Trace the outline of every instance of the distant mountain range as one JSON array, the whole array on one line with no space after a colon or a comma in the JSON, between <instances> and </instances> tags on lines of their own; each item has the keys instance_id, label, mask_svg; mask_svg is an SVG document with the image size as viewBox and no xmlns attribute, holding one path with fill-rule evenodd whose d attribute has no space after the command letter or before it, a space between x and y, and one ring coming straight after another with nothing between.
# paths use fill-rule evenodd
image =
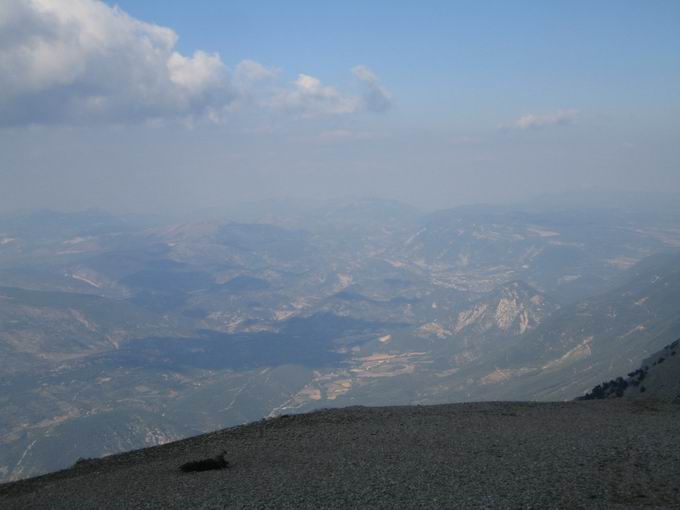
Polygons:
<instances>
[{"instance_id":1,"label":"distant mountain range","mask_svg":"<svg viewBox=\"0 0 680 510\"><path fill-rule=\"evenodd\" d=\"M386 394L393 401L431 403L455 401L519 399L564 400L577 397L601 381L635 369L642 360L680 334L680 258L676 256L659 256L646 260L628 272L629 278L605 293L560 308L528 285L514 282L503 286L464 307L439 312L441 316L414 328L395 332L390 338L367 343L358 350L348 371L337 373L347 391L334 399L334 405L348 405L366 401L376 406ZM375 366L379 366L377 377L370 377Z\"/></svg>"},{"instance_id":2,"label":"distant mountain range","mask_svg":"<svg viewBox=\"0 0 680 510\"><path fill-rule=\"evenodd\" d=\"M167 224L99 212L71 213L21 213L0 218L0 479L14 479L64 467L79 457L96 457L281 414L350 405L419 404L487 400L571 400L597 385L636 370L642 361L680 336L680 230L672 213L649 210L548 207L465 207L428 214L392 201L359 200L320 204L288 212L282 205L253 224L216 219Z\"/></svg>"}]
</instances>

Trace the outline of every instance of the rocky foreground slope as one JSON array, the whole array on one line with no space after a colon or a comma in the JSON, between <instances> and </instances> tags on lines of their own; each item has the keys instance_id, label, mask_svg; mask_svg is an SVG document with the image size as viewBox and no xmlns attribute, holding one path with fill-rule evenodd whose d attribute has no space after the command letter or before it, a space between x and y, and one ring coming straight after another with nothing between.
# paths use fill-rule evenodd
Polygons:
<instances>
[{"instance_id":1,"label":"rocky foreground slope","mask_svg":"<svg viewBox=\"0 0 680 510\"><path fill-rule=\"evenodd\" d=\"M160 446L96 460L84 461L65 471L0 486L0 507L7 509L44 508L428 508L680 508L680 486L676 481L680 462L680 405L669 402L618 399L561 403L483 403L400 407L335 409L262 421ZM213 457L224 450L230 467L225 469L186 473L179 469L186 462Z\"/></svg>"}]
</instances>

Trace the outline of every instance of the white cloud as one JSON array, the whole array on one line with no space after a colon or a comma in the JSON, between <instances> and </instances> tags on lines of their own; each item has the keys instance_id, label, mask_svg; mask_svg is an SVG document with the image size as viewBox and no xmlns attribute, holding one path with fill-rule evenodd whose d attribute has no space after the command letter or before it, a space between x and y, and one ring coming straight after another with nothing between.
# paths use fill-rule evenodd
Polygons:
<instances>
[{"instance_id":1,"label":"white cloud","mask_svg":"<svg viewBox=\"0 0 680 510\"><path fill-rule=\"evenodd\" d=\"M319 79L305 74L300 74L293 84L293 89L281 91L275 95L269 103L272 107L300 113L305 116L330 115L340 115L367 111L378 112L387 110L391 105L390 95L380 84L376 76L366 66L357 66L352 71L364 89L362 94L354 95L340 93L334 86L323 85Z\"/></svg>"},{"instance_id":2,"label":"white cloud","mask_svg":"<svg viewBox=\"0 0 680 510\"><path fill-rule=\"evenodd\" d=\"M528 114L524 115L515 121L514 127L525 130L530 129L538 129L546 127L572 124L576 119L578 115L578 110L569 109L543 114Z\"/></svg>"},{"instance_id":3,"label":"white cloud","mask_svg":"<svg viewBox=\"0 0 680 510\"><path fill-rule=\"evenodd\" d=\"M293 89L281 91L275 95L269 103L272 107L300 113L307 116L354 113L359 110L360 104L359 98L341 94L335 87L324 85L317 78L301 73L293 84Z\"/></svg>"},{"instance_id":4,"label":"white cloud","mask_svg":"<svg viewBox=\"0 0 680 510\"><path fill-rule=\"evenodd\" d=\"M352 69L354 76L363 83L365 90L361 99L363 108L368 111L380 112L385 111L391 107L391 94L380 84L376 75L366 66L360 65Z\"/></svg>"},{"instance_id":5,"label":"white cloud","mask_svg":"<svg viewBox=\"0 0 680 510\"><path fill-rule=\"evenodd\" d=\"M345 94L309 75L301 74L292 85L276 89L274 84L267 85L279 72L252 60L244 60L230 73L218 54L198 50L190 56L180 54L176 48L178 36L172 29L137 20L117 7L111 7L98 0L0 0L0 126L17 126L31 124L53 124L155 122L169 120L193 121L203 119L219 122L235 108L248 104L282 109L306 116L344 114L366 111L383 111L389 107L389 96L371 71L361 65L352 71L364 88L363 94L354 95Z\"/></svg>"},{"instance_id":6,"label":"white cloud","mask_svg":"<svg viewBox=\"0 0 680 510\"><path fill-rule=\"evenodd\" d=\"M236 67L234 75L235 81L240 84L246 86L258 82L269 80L275 78L278 73L275 69L268 68L257 62L252 60L246 59L239 63Z\"/></svg>"},{"instance_id":7,"label":"white cloud","mask_svg":"<svg viewBox=\"0 0 680 510\"><path fill-rule=\"evenodd\" d=\"M225 70L220 58L217 54L210 55L202 51L198 51L190 58L186 57L174 51L167 62L167 66L169 73L169 77L172 83L191 94L200 94L213 87L218 87L225 82Z\"/></svg>"},{"instance_id":8,"label":"white cloud","mask_svg":"<svg viewBox=\"0 0 680 510\"><path fill-rule=\"evenodd\" d=\"M118 8L93 0L3 0L0 16L0 89L0 122L6 125L36 123L73 123L99 121L127 122L153 119L176 118L213 117L235 97L220 56L199 51L188 57L175 51L177 35L170 29L134 19Z\"/></svg>"}]
</instances>

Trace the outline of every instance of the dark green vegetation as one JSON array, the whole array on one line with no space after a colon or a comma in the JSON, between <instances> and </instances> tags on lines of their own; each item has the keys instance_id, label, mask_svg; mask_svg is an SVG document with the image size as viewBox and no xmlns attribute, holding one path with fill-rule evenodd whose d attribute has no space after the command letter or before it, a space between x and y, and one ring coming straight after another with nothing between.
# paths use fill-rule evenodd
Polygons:
<instances>
[{"instance_id":1,"label":"dark green vegetation","mask_svg":"<svg viewBox=\"0 0 680 510\"><path fill-rule=\"evenodd\" d=\"M612 398L649 399L666 400L680 403L680 338L644 360L641 367L634 371L629 373L626 378L621 377L599 384L581 398L583 400L596 400Z\"/></svg>"},{"instance_id":2,"label":"dark green vegetation","mask_svg":"<svg viewBox=\"0 0 680 510\"><path fill-rule=\"evenodd\" d=\"M395 202L361 201L323 206L300 214L239 218L239 223L218 219L179 224L115 217L101 212L17 214L0 219L0 479L15 479L72 465L76 460L156 444L265 417L323 407L511 399L567 400L581 395L599 383L636 370L643 360L680 336L680 236L677 211L667 210L466 207L426 215Z\"/></svg>"}]
</instances>

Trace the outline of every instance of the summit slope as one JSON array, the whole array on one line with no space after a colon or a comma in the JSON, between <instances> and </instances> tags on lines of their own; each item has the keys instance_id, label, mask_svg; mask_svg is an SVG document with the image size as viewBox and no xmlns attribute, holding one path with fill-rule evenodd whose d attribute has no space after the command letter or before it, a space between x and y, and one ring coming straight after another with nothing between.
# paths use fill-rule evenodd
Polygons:
<instances>
[{"instance_id":1,"label":"summit slope","mask_svg":"<svg viewBox=\"0 0 680 510\"><path fill-rule=\"evenodd\" d=\"M80 463L69 470L0 486L0 506L6 509L43 508L63 509L94 508L102 509L273 508L633 508L647 507L668 508L680 506L680 490L677 484L677 467L680 463L680 405L650 401L607 400L563 403L483 403L424 406L323 410L304 415L283 416L151 448ZM189 474L179 470L185 462L214 457L224 451L230 468Z\"/></svg>"}]
</instances>

